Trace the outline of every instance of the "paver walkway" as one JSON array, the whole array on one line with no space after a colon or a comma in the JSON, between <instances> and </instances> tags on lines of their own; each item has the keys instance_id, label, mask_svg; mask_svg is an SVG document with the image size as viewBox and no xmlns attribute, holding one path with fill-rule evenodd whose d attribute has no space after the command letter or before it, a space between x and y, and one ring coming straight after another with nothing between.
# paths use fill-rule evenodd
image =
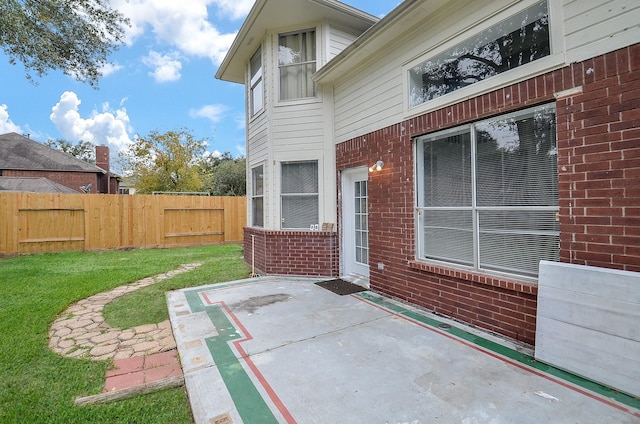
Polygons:
<instances>
[{"instance_id":1,"label":"paver walkway","mask_svg":"<svg viewBox=\"0 0 640 424\"><path fill-rule=\"evenodd\" d=\"M143 279L84 299L70 306L51 325L49 333L49 345L52 350L66 357L83 357L95 360L114 360L114 368L107 373L105 391L117 390L181 374L175 341L169 320L156 324L143 325L124 330L112 327L105 322L102 311L107 304L119 297L182 273L190 271L202 265L201 263L184 264L172 271Z\"/></svg>"}]
</instances>

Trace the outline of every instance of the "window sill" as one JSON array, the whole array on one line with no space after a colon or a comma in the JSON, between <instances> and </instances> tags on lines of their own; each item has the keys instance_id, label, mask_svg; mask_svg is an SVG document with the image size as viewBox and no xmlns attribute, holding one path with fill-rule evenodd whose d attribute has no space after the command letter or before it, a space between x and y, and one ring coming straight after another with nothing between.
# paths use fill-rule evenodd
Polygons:
<instances>
[{"instance_id":1,"label":"window sill","mask_svg":"<svg viewBox=\"0 0 640 424\"><path fill-rule=\"evenodd\" d=\"M320 103L323 101L317 96L315 97L302 98L296 99L282 100L278 100L275 106L276 108L281 107L293 106L297 105L306 104Z\"/></svg>"},{"instance_id":2,"label":"window sill","mask_svg":"<svg viewBox=\"0 0 640 424\"><path fill-rule=\"evenodd\" d=\"M538 287L535 281L516 280L501 276L484 273L471 270L450 268L439 264L415 260L409 260L408 263L409 268L434 274L449 277L470 281L476 283L493 287L498 287L504 289L526 294L537 295Z\"/></svg>"}]
</instances>

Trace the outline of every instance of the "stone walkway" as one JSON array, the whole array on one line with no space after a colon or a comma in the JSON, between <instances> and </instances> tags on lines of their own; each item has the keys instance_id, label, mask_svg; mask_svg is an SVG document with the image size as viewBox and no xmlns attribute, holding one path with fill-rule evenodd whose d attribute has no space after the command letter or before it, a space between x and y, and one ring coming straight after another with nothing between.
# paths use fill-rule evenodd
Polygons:
<instances>
[{"instance_id":1,"label":"stone walkway","mask_svg":"<svg viewBox=\"0 0 640 424\"><path fill-rule=\"evenodd\" d=\"M94 360L120 360L168 351L176 348L175 342L169 320L156 324L143 325L124 330L111 327L105 322L102 311L105 306L116 298L182 273L190 271L202 265L201 263L184 264L176 269L166 273L146 278L130 284L118 287L108 292L103 292L82 300L66 309L51 325L49 333L49 345L52 350L66 357L85 357Z\"/></svg>"}]
</instances>

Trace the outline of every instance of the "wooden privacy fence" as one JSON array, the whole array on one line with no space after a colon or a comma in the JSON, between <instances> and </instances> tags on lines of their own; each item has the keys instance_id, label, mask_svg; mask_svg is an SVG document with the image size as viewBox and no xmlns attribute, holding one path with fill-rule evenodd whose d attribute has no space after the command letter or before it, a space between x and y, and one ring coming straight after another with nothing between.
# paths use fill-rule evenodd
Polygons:
<instances>
[{"instance_id":1,"label":"wooden privacy fence","mask_svg":"<svg viewBox=\"0 0 640 424\"><path fill-rule=\"evenodd\" d=\"M243 227L246 221L246 199L242 197L212 197L200 196L60 194L14 193L0 193L0 255L9 255L70 250L98 250L132 248L170 247L225 243L239 243L243 241Z\"/></svg>"}]
</instances>

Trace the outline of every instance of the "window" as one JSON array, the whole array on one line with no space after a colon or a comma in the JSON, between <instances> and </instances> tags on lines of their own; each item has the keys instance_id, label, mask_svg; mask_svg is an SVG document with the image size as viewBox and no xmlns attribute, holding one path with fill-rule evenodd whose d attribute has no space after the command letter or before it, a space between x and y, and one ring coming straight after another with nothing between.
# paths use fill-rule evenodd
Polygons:
<instances>
[{"instance_id":1,"label":"window","mask_svg":"<svg viewBox=\"0 0 640 424\"><path fill-rule=\"evenodd\" d=\"M467 86L521 66L550 55L549 20L546 0L538 3L483 31L471 38L417 65L409 70L409 106L413 107Z\"/></svg>"},{"instance_id":2,"label":"window","mask_svg":"<svg viewBox=\"0 0 640 424\"><path fill-rule=\"evenodd\" d=\"M318 187L318 161L310 161L308 162L290 162L282 163L282 178L281 201L282 229L317 229L319 220Z\"/></svg>"},{"instance_id":3,"label":"window","mask_svg":"<svg viewBox=\"0 0 640 424\"><path fill-rule=\"evenodd\" d=\"M251 116L254 116L263 109L264 101L263 79L262 74L262 68L261 51L259 48L250 61L250 112Z\"/></svg>"},{"instance_id":4,"label":"window","mask_svg":"<svg viewBox=\"0 0 640 424\"><path fill-rule=\"evenodd\" d=\"M264 227L264 175L263 166L261 165L252 169L252 195L251 199L252 205L252 227Z\"/></svg>"},{"instance_id":5,"label":"window","mask_svg":"<svg viewBox=\"0 0 640 424\"><path fill-rule=\"evenodd\" d=\"M284 34L279 36L278 54L278 58L280 78L280 100L288 100L315 97L316 93L316 89L315 84L311 77L316 72L316 51L315 30L307 30L301 32Z\"/></svg>"},{"instance_id":6,"label":"window","mask_svg":"<svg viewBox=\"0 0 640 424\"><path fill-rule=\"evenodd\" d=\"M492 270L526 276L537 276L539 260L557 261L559 257L557 155L554 105L542 106L421 137L416 140L418 249L419 258L436 260L468 266L477 269Z\"/></svg>"}]
</instances>

